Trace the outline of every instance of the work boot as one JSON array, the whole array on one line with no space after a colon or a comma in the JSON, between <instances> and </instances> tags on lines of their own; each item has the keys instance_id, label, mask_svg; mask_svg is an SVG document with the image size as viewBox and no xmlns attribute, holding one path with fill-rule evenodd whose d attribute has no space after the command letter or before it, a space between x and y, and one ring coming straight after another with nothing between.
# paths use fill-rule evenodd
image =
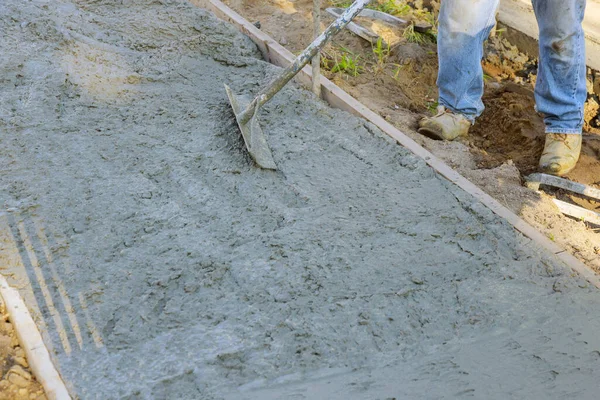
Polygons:
<instances>
[{"instance_id":1,"label":"work boot","mask_svg":"<svg viewBox=\"0 0 600 400\"><path fill-rule=\"evenodd\" d=\"M419 123L419 128L418 132L433 139L442 140L453 140L461 136L466 136L471 125L471 122L466 117L461 114L457 114L449 112L442 106L439 106L437 116L423 118Z\"/></svg>"},{"instance_id":2,"label":"work boot","mask_svg":"<svg viewBox=\"0 0 600 400\"><path fill-rule=\"evenodd\" d=\"M574 169L579 158L582 144L582 135L578 134L569 134L549 133L546 135L545 146L539 164L541 171L552 175L561 176L565 175Z\"/></svg>"}]
</instances>

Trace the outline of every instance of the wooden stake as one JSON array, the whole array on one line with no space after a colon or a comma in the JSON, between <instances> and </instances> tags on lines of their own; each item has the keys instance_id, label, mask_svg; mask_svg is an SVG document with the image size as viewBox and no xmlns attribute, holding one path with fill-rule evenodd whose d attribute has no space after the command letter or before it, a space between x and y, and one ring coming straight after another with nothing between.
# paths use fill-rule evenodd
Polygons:
<instances>
[{"instance_id":1,"label":"wooden stake","mask_svg":"<svg viewBox=\"0 0 600 400\"><path fill-rule=\"evenodd\" d=\"M321 96L320 71L320 51L312 58L312 89L313 93L320 98ZM313 0L313 29L314 33L313 37L316 38L320 35L320 12L321 0Z\"/></svg>"}]
</instances>

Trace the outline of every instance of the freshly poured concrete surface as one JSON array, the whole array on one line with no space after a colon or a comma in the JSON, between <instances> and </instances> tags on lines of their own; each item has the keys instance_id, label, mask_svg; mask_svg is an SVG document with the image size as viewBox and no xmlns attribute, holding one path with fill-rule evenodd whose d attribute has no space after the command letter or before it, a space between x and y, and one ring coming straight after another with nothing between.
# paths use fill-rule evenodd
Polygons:
<instances>
[{"instance_id":1,"label":"freshly poured concrete surface","mask_svg":"<svg viewBox=\"0 0 600 400\"><path fill-rule=\"evenodd\" d=\"M600 360L600 294L482 206L364 121L325 106L309 93L289 86L261 111L261 120L280 170L274 173L255 168L246 154L222 85L227 82L237 93L254 93L278 70L262 61L252 42L204 11L178 1L126 1L28 2L5 0L0 6L0 27L9 39L2 41L0 109L0 198L7 214L1 216L3 265L10 259L12 277L36 316L59 369L74 395L84 399L356 398L432 398L464 396L479 398L596 398Z\"/></svg>"}]
</instances>

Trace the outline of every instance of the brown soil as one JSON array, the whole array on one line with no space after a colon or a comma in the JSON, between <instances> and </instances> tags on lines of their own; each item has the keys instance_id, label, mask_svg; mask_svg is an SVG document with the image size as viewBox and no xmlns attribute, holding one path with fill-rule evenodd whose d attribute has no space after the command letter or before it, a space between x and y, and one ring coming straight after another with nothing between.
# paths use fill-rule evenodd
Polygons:
<instances>
[{"instance_id":1,"label":"brown soil","mask_svg":"<svg viewBox=\"0 0 600 400\"><path fill-rule=\"evenodd\" d=\"M519 52L517 48L499 35L486 42L486 54L483 67L486 78L484 101L486 109L471 130L469 138L461 142L447 143L431 140L418 134L416 130L418 120L433 111L436 105L437 91L435 83L437 72L436 44L432 43L410 43L399 30L393 37L395 44L380 57L373 50L373 45L347 31L340 33L323 51L322 74L432 152L531 224L596 270L600 271L600 233L597 228L562 215L554 205L549 195L536 193L522 186L522 177L536 171L544 142L544 126L542 117L535 112L532 87L535 83L537 61ZM297 55L312 39L312 0L225 0L228 5L252 22L260 22L261 29ZM586 127L589 132L585 135L581 158L577 167L567 178L578 182L600 187L600 137L593 126L597 120L597 111L592 97L586 105ZM356 61L359 73L330 72L332 68L345 55ZM553 192L556 197L566 199L596 211L598 204L560 192ZM323 10L333 5L323 1L322 22L323 30L333 19ZM411 15L404 19L416 19Z\"/></svg>"},{"instance_id":2,"label":"brown soil","mask_svg":"<svg viewBox=\"0 0 600 400\"><path fill-rule=\"evenodd\" d=\"M470 131L469 139L474 149L475 158L479 167L484 169L493 168L511 160L523 174L528 174L536 171L538 161L544 147L544 124L542 118L535 113L533 94L527 93L525 88L515 85L507 85L497 90L489 90L484 97L485 111Z\"/></svg>"},{"instance_id":3,"label":"brown soil","mask_svg":"<svg viewBox=\"0 0 600 400\"><path fill-rule=\"evenodd\" d=\"M43 389L33 376L26 359L24 351L20 346L12 325L9 321L9 317L6 313L4 305L0 298L0 377L0 400L27 400L31 399L42 400L46 399Z\"/></svg>"}]
</instances>

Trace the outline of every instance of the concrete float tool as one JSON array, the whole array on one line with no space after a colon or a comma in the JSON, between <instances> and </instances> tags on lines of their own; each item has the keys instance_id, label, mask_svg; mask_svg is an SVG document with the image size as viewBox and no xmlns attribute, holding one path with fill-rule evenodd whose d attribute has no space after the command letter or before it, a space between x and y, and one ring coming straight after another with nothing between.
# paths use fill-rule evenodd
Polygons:
<instances>
[{"instance_id":1,"label":"concrete float tool","mask_svg":"<svg viewBox=\"0 0 600 400\"><path fill-rule=\"evenodd\" d=\"M273 80L257 94L250 103L244 106L244 102L234 94L232 90L225 84L225 88L235 115L237 123L242 134L247 150L258 166L262 168L276 170L277 168L263 132L259 124L257 115L260 108L266 103L290 81L320 51L329 40L343 29L357 15L358 15L371 0L357 0L348 8L320 35L286 68Z\"/></svg>"}]
</instances>

